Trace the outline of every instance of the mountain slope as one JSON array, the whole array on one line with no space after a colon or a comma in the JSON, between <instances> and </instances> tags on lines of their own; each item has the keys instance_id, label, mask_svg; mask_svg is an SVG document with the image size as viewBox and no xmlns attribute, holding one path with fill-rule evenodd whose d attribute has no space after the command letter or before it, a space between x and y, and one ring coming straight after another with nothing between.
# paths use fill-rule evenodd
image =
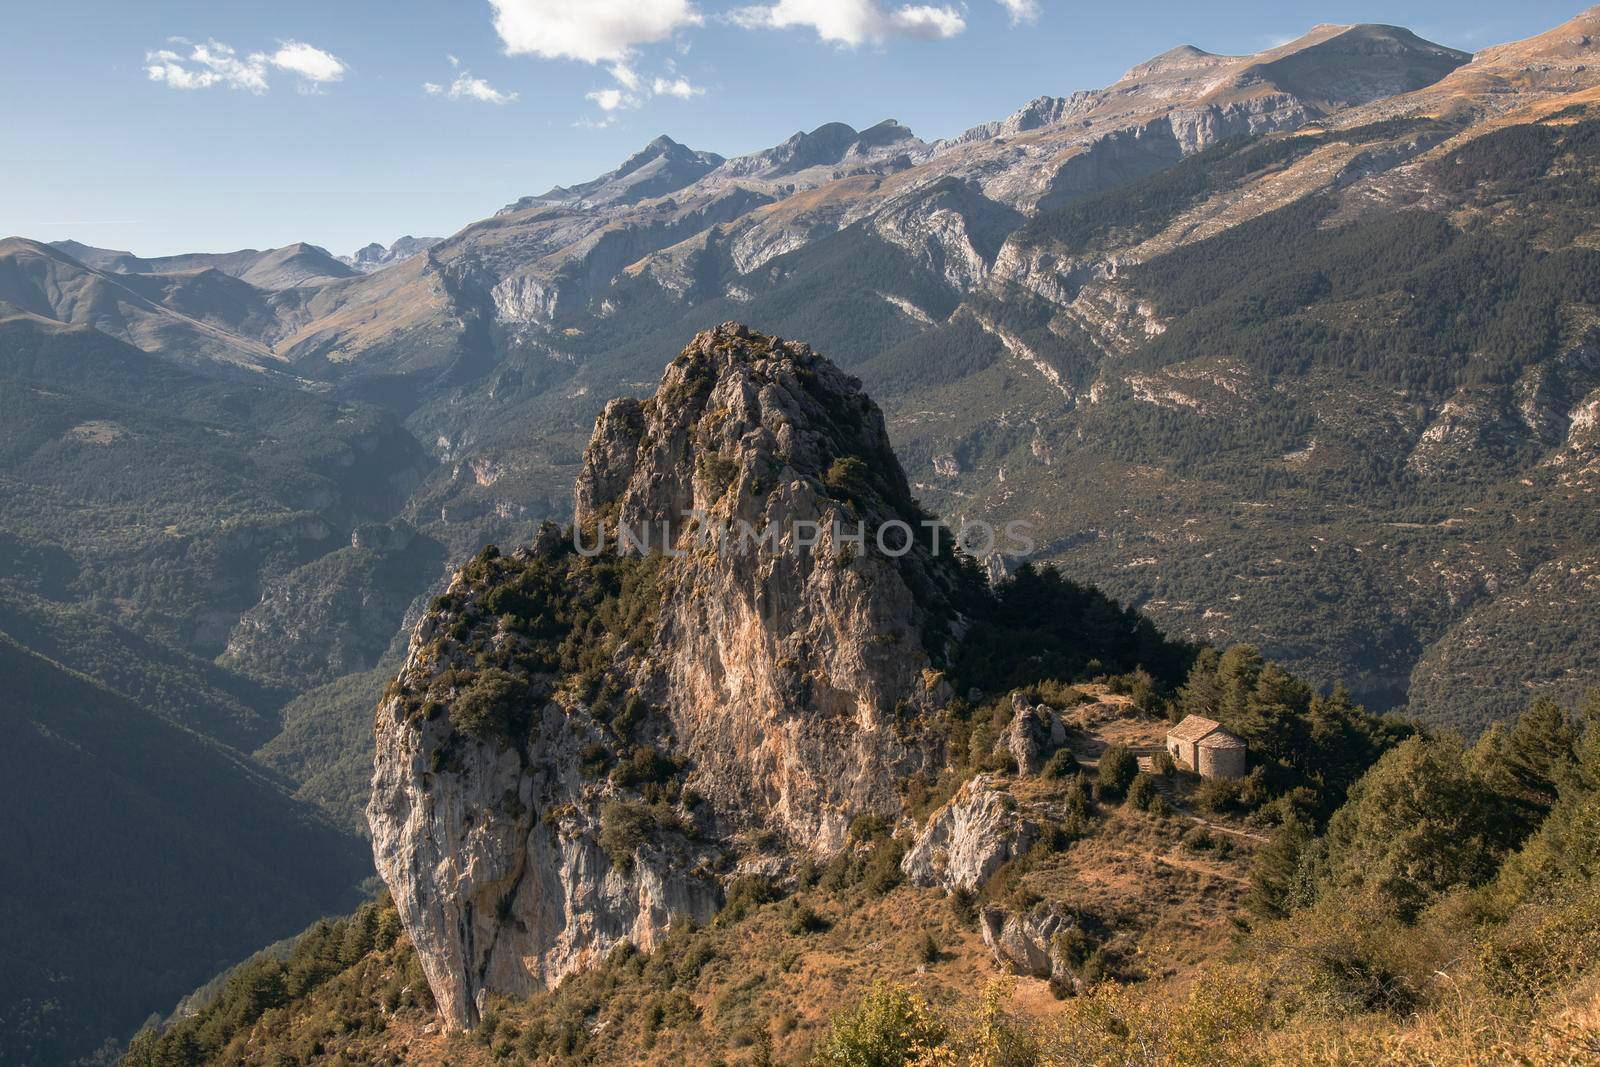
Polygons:
<instances>
[{"instance_id":1,"label":"mountain slope","mask_svg":"<svg viewBox=\"0 0 1600 1067\"><path fill-rule=\"evenodd\" d=\"M321 248L302 242L263 251L249 249L228 253L201 253L149 258L139 257L127 252L97 248L69 240L51 243L53 247L85 265L114 274L172 274L213 269L264 290L277 290L303 286L316 286L355 276L356 272Z\"/></svg>"},{"instance_id":2,"label":"mountain slope","mask_svg":"<svg viewBox=\"0 0 1600 1067\"><path fill-rule=\"evenodd\" d=\"M7 502L1 528L23 546L52 546L69 557L76 574L64 595L122 598L141 622L177 645L214 655L220 652L239 616L259 600L263 580L348 544L356 524L391 517L427 466L418 445L386 415L261 381L217 381L128 347L97 331L15 317L0 321L0 405L6 413L0 438L0 493Z\"/></svg>"},{"instance_id":3,"label":"mountain slope","mask_svg":"<svg viewBox=\"0 0 1600 1067\"><path fill-rule=\"evenodd\" d=\"M28 651L0 632L0 667L10 691L2 712L9 752L2 790L8 816L0 826L0 848L24 861L11 865L4 885L3 932L8 962L0 989L0 1059L15 1063L64 1062L92 1051L103 1037L124 1034L219 969L327 912L351 907L364 866L358 849L234 753L168 724L85 678Z\"/></svg>"},{"instance_id":4,"label":"mountain slope","mask_svg":"<svg viewBox=\"0 0 1600 1067\"><path fill-rule=\"evenodd\" d=\"M940 329L862 368L887 405L920 487L933 501L1025 510L1049 529L1050 553L1180 630L1222 641L1251 639L1326 683L1341 678L1380 704L1414 699L1417 713L1473 731L1517 708L1525 684L1570 697L1595 680L1581 644L1565 654L1536 636L1551 609L1540 565L1585 571L1595 532L1583 502L1583 443L1570 443L1594 386L1591 208L1578 173L1593 173L1592 117L1582 113L1585 35L1600 19L1591 13L1541 39L1485 53L1428 88L1344 113L1337 123L1257 145L1219 148L1157 175L1041 213L1010 236L990 280ZM1498 663L1448 698L1432 673L1470 646ZM1503 642L1452 637L1480 609L1511 624ZM1504 92L1525 71L1537 71L1525 96ZM1123 485L1119 500L1102 501L1097 486ZM1522 608L1497 614L1489 607L1503 595ZM1500 654L1526 637L1524 652Z\"/></svg>"}]
</instances>

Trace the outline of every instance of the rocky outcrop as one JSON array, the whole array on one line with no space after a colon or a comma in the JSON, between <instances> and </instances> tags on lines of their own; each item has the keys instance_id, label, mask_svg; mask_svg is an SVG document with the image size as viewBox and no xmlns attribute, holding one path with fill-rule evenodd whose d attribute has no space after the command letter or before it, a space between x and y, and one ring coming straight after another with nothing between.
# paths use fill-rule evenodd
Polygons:
<instances>
[{"instance_id":1,"label":"rocky outcrop","mask_svg":"<svg viewBox=\"0 0 1600 1067\"><path fill-rule=\"evenodd\" d=\"M600 806L580 768L582 749L600 738L596 723L553 701L537 711L524 753L498 742L469 739L454 728L448 715L414 717L399 696L390 696L379 709L373 795L367 811L376 863L397 904L445 1022L458 1028L475 1024L485 990L524 996L596 961L623 939L648 950L675 919L705 922L716 912L721 892L706 870L708 850L691 845L682 835L658 835L624 867L600 846ZM397 689L426 690L443 673L466 665L434 644L441 619L431 615L419 625Z\"/></svg>"},{"instance_id":2,"label":"rocky outcrop","mask_svg":"<svg viewBox=\"0 0 1600 1067\"><path fill-rule=\"evenodd\" d=\"M1043 704L1031 705L1018 693L1013 699L1013 717L996 746L1004 748L1015 763L1020 774L1036 775L1042 768L1047 757L1066 740L1065 725L1054 710Z\"/></svg>"},{"instance_id":3,"label":"rocky outcrop","mask_svg":"<svg viewBox=\"0 0 1600 1067\"><path fill-rule=\"evenodd\" d=\"M1012 912L998 906L985 907L980 916L980 931L984 942L991 950L998 964L1018 975L1067 982L1075 982L1062 933L1078 928L1076 918L1058 903L1041 903L1024 912Z\"/></svg>"},{"instance_id":4,"label":"rocky outcrop","mask_svg":"<svg viewBox=\"0 0 1600 1067\"><path fill-rule=\"evenodd\" d=\"M876 532L892 521L914 521L908 487L888 442L881 415L853 380L802 345L764 338L731 324L702 335L669 367L652 402L613 401L599 421L576 489L578 526L670 533L676 543L693 544L694 555L672 565L654 652L663 669L659 684L683 744L697 762L697 788L732 812L824 851L839 847L852 814L896 811L895 780L927 759L900 726L932 698L923 680L930 661L920 633L935 605L912 594L907 578L932 591L957 579L926 547L894 560L877 551Z\"/></svg>"},{"instance_id":5,"label":"rocky outcrop","mask_svg":"<svg viewBox=\"0 0 1600 1067\"><path fill-rule=\"evenodd\" d=\"M591 963L624 938L647 950L674 921L708 919L721 899L718 872L735 867L746 829L781 843L787 857L828 856L845 845L850 822L861 815L898 818L900 780L943 759L936 733L917 727L949 694L925 649L951 622L948 593L967 577L923 543L900 555L876 534L891 522L920 522L879 413L854 380L808 349L729 324L701 335L669 366L651 400L614 400L598 420L577 487L573 538L548 527L537 544L504 558L488 552L463 568L414 633L405 667L378 710L376 766L368 814L378 870L389 886L448 1025L471 1026L484 991L525 994ZM981 852L971 835L1002 819L997 813L963 826L961 850ZM596 626L562 632L560 620L595 610ZM576 586L609 601L561 600ZM1001 849L1021 848L1013 831Z\"/></svg>"},{"instance_id":6,"label":"rocky outcrop","mask_svg":"<svg viewBox=\"0 0 1600 1067\"><path fill-rule=\"evenodd\" d=\"M1038 826L1021 813L1014 798L992 776L980 775L965 783L954 797L931 817L902 860L902 872L915 884L973 893L1005 863L1025 853L1038 837Z\"/></svg>"}]
</instances>

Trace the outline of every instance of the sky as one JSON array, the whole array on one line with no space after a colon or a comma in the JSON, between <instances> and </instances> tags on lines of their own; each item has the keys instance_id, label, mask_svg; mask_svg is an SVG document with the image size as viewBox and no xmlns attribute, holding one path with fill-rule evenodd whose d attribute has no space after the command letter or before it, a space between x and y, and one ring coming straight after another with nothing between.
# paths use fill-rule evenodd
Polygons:
<instances>
[{"instance_id":1,"label":"sky","mask_svg":"<svg viewBox=\"0 0 1600 1067\"><path fill-rule=\"evenodd\" d=\"M1578 14L1582 5L1534 0L1322 0L1214 4L1053 0L399 0L0 0L0 234L82 242L146 255L272 247L304 239L339 254L406 234L444 237L519 197L603 174L658 134L728 156L759 150L832 120L863 127L893 117L929 141L1005 115L1034 97L1108 85L1130 66L1182 43L1221 53L1249 53L1291 40L1318 23L1385 22L1468 51L1542 32Z\"/></svg>"}]
</instances>

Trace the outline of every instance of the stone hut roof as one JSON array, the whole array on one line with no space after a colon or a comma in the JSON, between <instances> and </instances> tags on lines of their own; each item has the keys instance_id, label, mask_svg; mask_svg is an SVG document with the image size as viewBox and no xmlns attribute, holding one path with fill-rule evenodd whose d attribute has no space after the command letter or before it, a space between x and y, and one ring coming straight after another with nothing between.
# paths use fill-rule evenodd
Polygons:
<instances>
[{"instance_id":1,"label":"stone hut roof","mask_svg":"<svg viewBox=\"0 0 1600 1067\"><path fill-rule=\"evenodd\" d=\"M1241 739L1225 730L1220 723L1205 717L1196 715L1188 715L1179 723L1170 729L1167 736L1186 743L1193 743L1208 749L1222 749L1245 748L1245 744Z\"/></svg>"},{"instance_id":2,"label":"stone hut roof","mask_svg":"<svg viewBox=\"0 0 1600 1067\"><path fill-rule=\"evenodd\" d=\"M1191 743L1195 743L1215 732L1222 730L1221 724L1208 718L1192 714L1187 716L1179 723L1168 731L1168 737Z\"/></svg>"}]
</instances>

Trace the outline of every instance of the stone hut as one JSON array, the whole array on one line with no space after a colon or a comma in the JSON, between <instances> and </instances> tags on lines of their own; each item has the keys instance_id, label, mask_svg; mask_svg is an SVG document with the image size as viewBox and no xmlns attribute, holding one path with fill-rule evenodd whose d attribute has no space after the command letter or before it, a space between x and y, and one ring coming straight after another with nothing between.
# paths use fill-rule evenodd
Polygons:
<instances>
[{"instance_id":1,"label":"stone hut","mask_svg":"<svg viewBox=\"0 0 1600 1067\"><path fill-rule=\"evenodd\" d=\"M1245 742L1229 733L1216 721L1198 715L1188 715L1166 734L1166 748L1174 761L1206 778L1239 779L1246 774L1247 752Z\"/></svg>"}]
</instances>

